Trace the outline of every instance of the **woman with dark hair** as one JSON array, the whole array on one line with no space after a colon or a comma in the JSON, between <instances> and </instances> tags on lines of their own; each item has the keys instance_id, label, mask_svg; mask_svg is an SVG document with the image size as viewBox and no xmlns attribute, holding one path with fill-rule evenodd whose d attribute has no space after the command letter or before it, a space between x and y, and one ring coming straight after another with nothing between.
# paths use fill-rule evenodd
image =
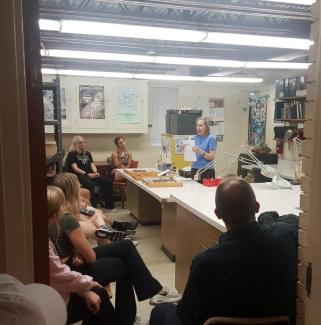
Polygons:
<instances>
[{"instance_id":1,"label":"woman with dark hair","mask_svg":"<svg viewBox=\"0 0 321 325\"><path fill-rule=\"evenodd\" d=\"M114 142L116 146L116 147L112 153L112 161L114 178L115 181L122 181L123 177L116 172L115 169L124 168L130 168L131 166L132 159L132 155L127 149L126 143L124 137L115 137Z\"/></svg>"}]
</instances>

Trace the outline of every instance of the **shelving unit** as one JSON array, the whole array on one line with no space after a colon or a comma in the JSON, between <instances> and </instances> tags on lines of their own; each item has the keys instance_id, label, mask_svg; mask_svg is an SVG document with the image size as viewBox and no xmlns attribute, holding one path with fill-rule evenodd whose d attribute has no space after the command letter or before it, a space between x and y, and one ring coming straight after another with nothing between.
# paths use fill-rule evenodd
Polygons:
<instances>
[{"instance_id":1,"label":"shelving unit","mask_svg":"<svg viewBox=\"0 0 321 325\"><path fill-rule=\"evenodd\" d=\"M279 122L283 122L291 124L297 124L306 122L305 115L305 110L306 96L297 96L295 97L281 97L275 98L274 120Z\"/></svg>"},{"instance_id":2,"label":"shelving unit","mask_svg":"<svg viewBox=\"0 0 321 325\"><path fill-rule=\"evenodd\" d=\"M60 174L63 170L62 161L62 134L61 115L61 111L60 88L60 81L59 76L56 76L56 79L53 79L52 82L47 82L43 83L43 90L51 90L53 93L53 106L54 120L45 120L43 124L55 127L54 128L54 138L56 142L57 148L57 153L50 158L46 159L46 163L47 167L55 163L56 163L57 170Z\"/></svg>"}]
</instances>

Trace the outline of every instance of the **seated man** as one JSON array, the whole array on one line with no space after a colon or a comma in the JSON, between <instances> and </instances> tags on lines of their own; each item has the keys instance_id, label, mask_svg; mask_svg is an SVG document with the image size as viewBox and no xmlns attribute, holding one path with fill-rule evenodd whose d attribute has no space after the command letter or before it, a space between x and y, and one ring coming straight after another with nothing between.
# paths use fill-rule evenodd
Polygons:
<instances>
[{"instance_id":1,"label":"seated man","mask_svg":"<svg viewBox=\"0 0 321 325\"><path fill-rule=\"evenodd\" d=\"M90 191L92 203L94 207L97 207L96 197L94 192L95 186L100 185L102 188L105 204L106 209L112 212L117 212L114 208L114 203L112 183L108 178L99 174L95 165L92 157L90 152L85 150L85 143L84 139L80 136L75 136L72 141L71 145L70 150L66 159L65 166L66 171L76 174L81 185Z\"/></svg>"},{"instance_id":2,"label":"seated man","mask_svg":"<svg viewBox=\"0 0 321 325\"><path fill-rule=\"evenodd\" d=\"M289 316L291 324L295 324L296 304L297 258L297 234L294 226L281 222L276 222L269 226L261 226L256 222L255 215L259 210L259 204L256 200L252 187L243 180L234 176L228 176L217 188L215 201L216 205L215 212L218 218L223 219L227 229L226 233L221 236L218 244L197 255L193 260L188 281L181 302L176 306L169 304L161 304L152 311L150 325L180 324L189 325L203 324L208 318L216 316L237 317L270 317L280 315Z\"/></svg>"}]
</instances>

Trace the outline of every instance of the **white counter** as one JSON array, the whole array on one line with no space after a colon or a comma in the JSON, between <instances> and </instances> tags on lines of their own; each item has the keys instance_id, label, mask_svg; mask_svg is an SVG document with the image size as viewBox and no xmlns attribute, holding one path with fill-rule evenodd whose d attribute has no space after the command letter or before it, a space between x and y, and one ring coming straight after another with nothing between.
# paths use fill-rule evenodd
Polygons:
<instances>
[{"instance_id":1,"label":"white counter","mask_svg":"<svg viewBox=\"0 0 321 325\"><path fill-rule=\"evenodd\" d=\"M195 188L193 192L182 191L171 195L171 200L175 202L191 212L206 222L223 232L226 231L225 225L223 221L217 218L214 212L215 206L215 197L216 187L207 187L201 186L201 188ZM280 215L292 213L298 215L299 211L300 190L300 186L295 186L291 189L275 189L271 183L255 183L250 185L253 187L257 200L260 204L260 210L257 216L261 213L267 211L277 211Z\"/></svg>"},{"instance_id":2,"label":"white counter","mask_svg":"<svg viewBox=\"0 0 321 325\"><path fill-rule=\"evenodd\" d=\"M157 188L153 187L149 187L141 181L138 181L133 178L122 169L118 169L118 171L123 177L132 182L139 187L159 201L162 202L171 200L171 195L182 193L192 193L196 191L200 191L204 186L192 180L188 179L184 182L184 178L178 177L176 178L180 181L183 180L183 187L161 187ZM150 171L154 171L157 169L149 168L143 168Z\"/></svg>"}]
</instances>

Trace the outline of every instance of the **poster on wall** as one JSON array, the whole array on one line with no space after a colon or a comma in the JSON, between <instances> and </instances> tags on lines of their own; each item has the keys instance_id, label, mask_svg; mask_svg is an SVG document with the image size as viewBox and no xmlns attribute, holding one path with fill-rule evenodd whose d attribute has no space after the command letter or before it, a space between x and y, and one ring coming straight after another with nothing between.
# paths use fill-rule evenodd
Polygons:
<instances>
[{"instance_id":1,"label":"poster on wall","mask_svg":"<svg viewBox=\"0 0 321 325\"><path fill-rule=\"evenodd\" d=\"M265 140L266 117L267 111L267 96L258 97L254 96L249 96L249 114L248 137L248 143L251 145L260 145L264 144Z\"/></svg>"},{"instance_id":2,"label":"poster on wall","mask_svg":"<svg viewBox=\"0 0 321 325\"><path fill-rule=\"evenodd\" d=\"M225 134L224 127L224 98L209 98L209 117L212 122L213 122L213 126L211 126L211 133L213 133L216 135L216 139L218 142L222 142L224 138L224 132Z\"/></svg>"},{"instance_id":3,"label":"poster on wall","mask_svg":"<svg viewBox=\"0 0 321 325\"><path fill-rule=\"evenodd\" d=\"M123 87L118 87L117 94L117 119L118 123L123 124L136 124L140 123L140 100L137 88Z\"/></svg>"},{"instance_id":4,"label":"poster on wall","mask_svg":"<svg viewBox=\"0 0 321 325\"><path fill-rule=\"evenodd\" d=\"M51 89L43 89L43 98L44 112L44 116L45 120L54 120L54 106L53 101L54 91ZM67 116L66 111L66 105L65 88L61 88L60 90L61 102L61 118L62 120L66 120Z\"/></svg>"},{"instance_id":5,"label":"poster on wall","mask_svg":"<svg viewBox=\"0 0 321 325\"><path fill-rule=\"evenodd\" d=\"M44 114L44 119L47 120L54 120L54 108L53 101L54 93L52 89L43 89L43 96Z\"/></svg>"},{"instance_id":6,"label":"poster on wall","mask_svg":"<svg viewBox=\"0 0 321 325\"><path fill-rule=\"evenodd\" d=\"M92 119L90 120L99 119L105 119L105 114L104 91L104 86L97 86L79 85L79 105L80 119Z\"/></svg>"}]
</instances>

